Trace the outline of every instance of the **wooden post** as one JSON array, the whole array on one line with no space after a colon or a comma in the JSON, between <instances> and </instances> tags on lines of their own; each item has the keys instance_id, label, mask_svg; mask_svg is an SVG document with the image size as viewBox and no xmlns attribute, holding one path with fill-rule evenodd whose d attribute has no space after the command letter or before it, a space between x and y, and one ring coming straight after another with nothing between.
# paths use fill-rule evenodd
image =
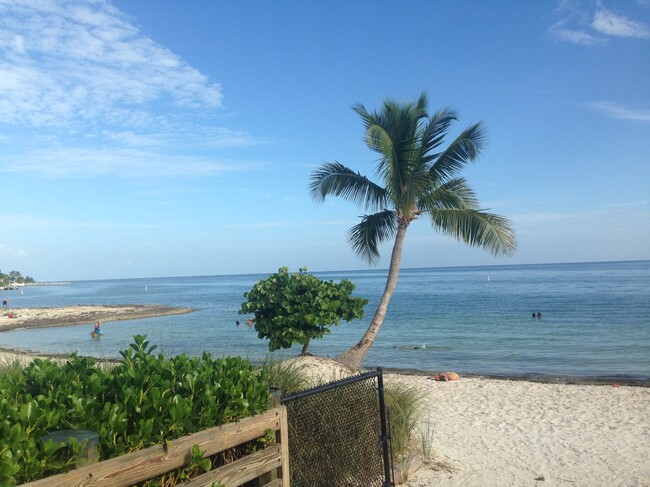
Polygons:
<instances>
[{"instance_id":1,"label":"wooden post","mask_svg":"<svg viewBox=\"0 0 650 487\"><path fill-rule=\"evenodd\" d=\"M281 396L282 398L281 390L278 388L271 388L270 399L271 404L271 408L279 407L281 404Z\"/></svg>"},{"instance_id":2,"label":"wooden post","mask_svg":"<svg viewBox=\"0 0 650 487\"><path fill-rule=\"evenodd\" d=\"M259 486L265 486L271 484L272 481L278 481L279 474L281 471L281 469L276 469L272 471L264 474L258 480ZM282 391L276 387L271 387L271 408L279 408L281 404L282 396ZM280 444L280 432L276 430L275 435L275 441Z\"/></svg>"}]
</instances>

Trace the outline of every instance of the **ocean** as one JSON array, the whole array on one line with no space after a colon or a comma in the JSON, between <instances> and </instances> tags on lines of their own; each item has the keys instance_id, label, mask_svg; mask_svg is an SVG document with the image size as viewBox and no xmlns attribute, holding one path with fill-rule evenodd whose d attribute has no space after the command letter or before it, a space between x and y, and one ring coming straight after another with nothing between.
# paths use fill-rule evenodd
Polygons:
<instances>
[{"instance_id":1,"label":"ocean","mask_svg":"<svg viewBox=\"0 0 650 487\"><path fill-rule=\"evenodd\" d=\"M462 374L532 377L536 376L649 380L650 376L650 261L403 269L387 315L377 339L363 365L391 369L413 369L421 371L455 371ZM245 325L246 316L237 315L245 292L269 274L74 281L67 285L27 287L17 291L0 291L3 299L9 299L12 307L55 307L82 304L156 304L195 308L192 314L104 323L102 339L93 340L88 336L93 324L1 332L0 348L62 354L73 352L103 358L119 358L119 351L129 347L133 335L144 334L165 355L184 353L195 355L208 351L214 356L238 355L257 361L272 356L278 359L298 354L301 346L269 354L266 340L258 339L255 331ZM328 280L351 279L356 285L355 295L369 299L364 319L339 325L321 340L312 341L310 353L333 357L358 341L369 324L385 284L386 269L337 272L314 272L318 277ZM539 311L541 318L531 317Z\"/></svg>"}]
</instances>

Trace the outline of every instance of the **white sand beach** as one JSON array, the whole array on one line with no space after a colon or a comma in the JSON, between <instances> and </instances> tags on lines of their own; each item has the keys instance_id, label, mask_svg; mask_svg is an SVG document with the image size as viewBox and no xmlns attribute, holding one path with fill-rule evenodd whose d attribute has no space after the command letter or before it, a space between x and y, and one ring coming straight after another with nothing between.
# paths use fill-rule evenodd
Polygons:
<instances>
[{"instance_id":1,"label":"white sand beach","mask_svg":"<svg viewBox=\"0 0 650 487\"><path fill-rule=\"evenodd\" d=\"M650 486L650 388L631 386L562 384L463 377L460 381L436 382L424 376L385 374L386 384L395 380L422 392L424 412L419 428L428 434L432 456L403 485L408 487L451 486ZM350 374L331 359L315 358L295 359L308 375L319 380L335 380ZM9 362L17 358L24 362L32 357L1 351L0 363Z\"/></svg>"},{"instance_id":2,"label":"white sand beach","mask_svg":"<svg viewBox=\"0 0 650 487\"><path fill-rule=\"evenodd\" d=\"M436 382L420 376L393 376L391 380L400 380L423 391L425 412L421 428L431 427L432 459L411 477L406 485L416 487L436 485L453 486L522 486L526 485L625 486L649 486L650 480L650 388L633 386L554 384L522 381L469 378L454 382Z\"/></svg>"},{"instance_id":3,"label":"white sand beach","mask_svg":"<svg viewBox=\"0 0 650 487\"><path fill-rule=\"evenodd\" d=\"M500 486L650 486L650 388L615 384L597 385L565 384L479 378L462 378L458 381L439 382L422 375L385 374L385 384L395 381L421 392L424 411L419 426L430 444L432 456L403 485L408 487L457 486L495 487ZM291 359L312 381L335 380L351 373L333 360L310 356Z\"/></svg>"}]
</instances>

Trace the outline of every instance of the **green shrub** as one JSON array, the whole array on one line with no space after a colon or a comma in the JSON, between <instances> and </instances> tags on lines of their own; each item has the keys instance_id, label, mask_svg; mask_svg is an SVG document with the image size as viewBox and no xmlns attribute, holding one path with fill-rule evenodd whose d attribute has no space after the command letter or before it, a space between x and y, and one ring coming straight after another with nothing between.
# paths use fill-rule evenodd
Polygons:
<instances>
[{"instance_id":1,"label":"green shrub","mask_svg":"<svg viewBox=\"0 0 650 487\"><path fill-rule=\"evenodd\" d=\"M90 430L99 433L100 459L106 459L184 436L190 433L259 413L267 409L269 393L266 371L256 371L248 361L238 357L214 359L205 352L201 358L182 355L169 358L154 354L145 336L135 336L130 348L121 352L122 362L110 370L104 370L91 358L80 358L73 353L63 365L50 360L35 359L27 368L6 372L0 379L0 485L15 485L69 470L82 445L71 444L72 454L65 444L42 440L43 436L53 431L71 429Z\"/></svg>"},{"instance_id":2,"label":"green shrub","mask_svg":"<svg viewBox=\"0 0 650 487\"><path fill-rule=\"evenodd\" d=\"M294 344L303 344L302 353L306 352L311 339L319 339L330 333L330 327L339 325L341 320L348 321L364 318L363 308L368 302L366 298L352 297L352 293L356 287L350 280L344 279L337 283L333 281L324 281L306 272L306 268L301 268L298 273L289 273L287 267L281 267L278 272L263 280L259 280L250 291L243 294L246 299L238 313L255 315L254 326L259 338L269 339L269 350L274 351L283 348L289 348Z\"/></svg>"}]
</instances>

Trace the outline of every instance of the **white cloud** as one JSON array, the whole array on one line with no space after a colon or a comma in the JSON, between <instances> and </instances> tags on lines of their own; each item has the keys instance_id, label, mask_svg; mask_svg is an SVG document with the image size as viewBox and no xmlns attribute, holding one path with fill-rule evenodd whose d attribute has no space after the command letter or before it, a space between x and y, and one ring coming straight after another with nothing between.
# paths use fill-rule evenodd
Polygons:
<instances>
[{"instance_id":1,"label":"white cloud","mask_svg":"<svg viewBox=\"0 0 650 487\"><path fill-rule=\"evenodd\" d=\"M105 0L0 0L0 126L4 128L0 141L0 172L29 172L47 177L92 176L111 174L128 177L148 176L155 167L155 174L162 176L214 175L225 171L258 168L259 162L220 161L212 157L181 157L167 154L195 154L199 150L252 146L269 142L241 131L219 125L214 111L221 107L222 97L221 87L165 47L144 36L125 15Z\"/></svg>"},{"instance_id":2,"label":"white cloud","mask_svg":"<svg viewBox=\"0 0 650 487\"><path fill-rule=\"evenodd\" d=\"M259 170L266 165L263 161L231 161L201 156L172 155L143 150L139 148L104 149L100 148L59 148L61 149L34 150L17 157L12 157L11 161L0 166L0 172L23 173L35 174L47 178L78 177L95 177L109 175L124 178L163 177L200 177L215 176L223 173Z\"/></svg>"},{"instance_id":3,"label":"white cloud","mask_svg":"<svg viewBox=\"0 0 650 487\"><path fill-rule=\"evenodd\" d=\"M650 38L650 30L645 24L630 19L624 16L615 13L606 9L601 9L595 13L593 21L591 25L597 31L606 35L610 35L619 37Z\"/></svg>"},{"instance_id":4,"label":"white cloud","mask_svg":"<svg viewBox=\"0 0 650 487\"><path fill-rule=\"evenodd\" d=\"M0 36L0 115L11 121L34 125L76 125L106 117L118 123L128 120L129 110L152 101L165 102L187 108L215 108L220 106L222 98L221 88L167 49L141 34L125 17L122 13L104 1L65 0L58 2L28 2L0 0L0 12L4 20Z\"/></svg>"},{"instance_id":5,"label":"white cloud","mask_svg":"<svg viewBox=\"0 0 650 487\"><path fill-rule=\"evenodd\" d=\"M560 17L549 29L550 35L559 41L585 45L599 45L606 44L610 37L639 38L650 38L650 28L642 22L634 20L603 7L599 2L594 5L598 9L593 13L594 3L584 7L582 2L570 0L560 0L556 15Z\"/></svg>"},{"instance_id":6,"label":"white cloud","mask_svg":"<svg viewBox=\"0 0 650 487\"><path fill-rule=\"evenodd\" d=\"M18 248L18 249L13 248L4 244L0 243L0 255L4 255L14 257L23 257L28 256L28 253L22 249Z\"/></svg>"},{"instance_id":7,"label":"white cloud","mask_svg":"<svg viewBox=\"0 0 650 487\"><path fill-rule=\"evenodd\" d=\"M586 102L587 106L598 111L608 117L625 120L646 122L650 121L650 109L643 109L626 107L614 102L604 101Z\"/></svg>"},{"instance_id":8,"label":"white cloud","mask_svg":"<svg viewBox=\"0 0 650 487\"><path fill-rule=\"evenodd\" d=\"M570 29L565 27L565 22L561 21L553 25L549 30L551 34L555 39L576 44L589 45L597 45L606 43L606 39L594 36L583 30Z\"/></svg>"}]
</instances>

